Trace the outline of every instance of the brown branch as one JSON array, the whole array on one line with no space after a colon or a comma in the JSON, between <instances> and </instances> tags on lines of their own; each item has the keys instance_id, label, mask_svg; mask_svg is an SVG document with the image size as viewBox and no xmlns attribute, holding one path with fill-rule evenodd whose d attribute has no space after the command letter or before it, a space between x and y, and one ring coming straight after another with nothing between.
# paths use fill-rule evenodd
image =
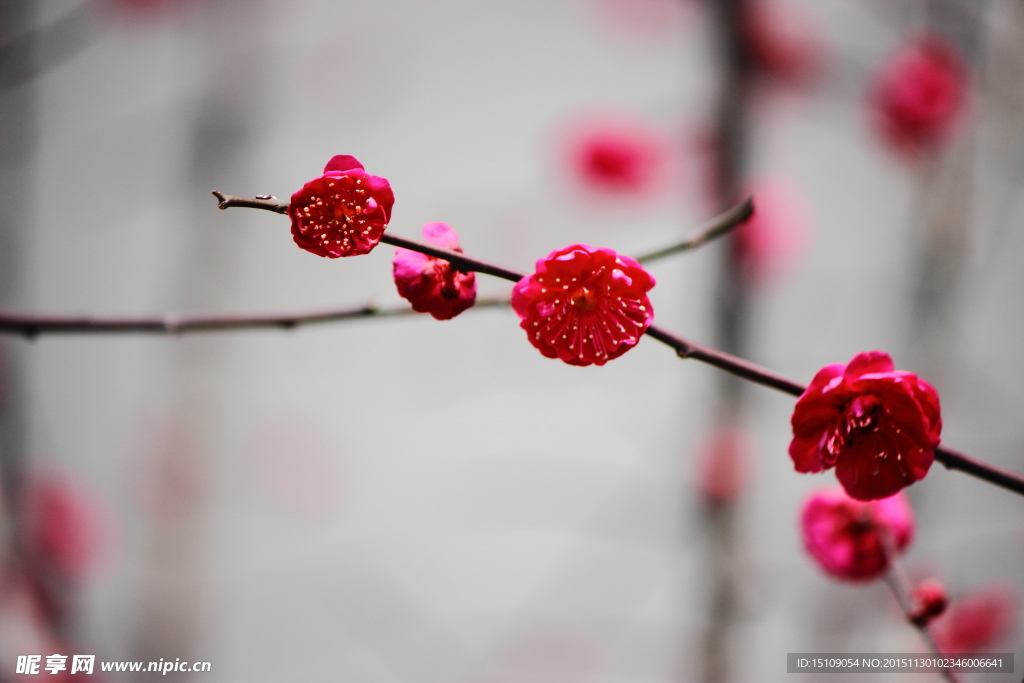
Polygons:
<instances>
[{"instance_id":1,"label":"brown branch","mask_svg":"<svg viewBox=\"0 0 1024 683\"><path fill-rule=\"evenodd\" d=\"M356 307L299 313L268 314L249 316L225 315L169 315L154 317L51 316L17 313L0 310L0 333L11 333L33 338L41 334L140 333L175 335L206 332L234 331L248 329L290 329L301 326L364 318L380 318L420 314L407 307L380 308L371 303ZM475 307L494 308L509 306L507 299L483 299L476 302Z\"/></svg>"},{"instance_id":2,"label":"brown branch","mask_svg":"<svg viewBox=\"0 0 1024 683\"><path fill-rule=\"evenodd\" d=\"M218 200L218 208L222 210L233 207L246 208L255 208L270 211L281 214L287 214L288 202L284 202L271 195L258 195L254 198L239 197L225 194L219 191L213 191L212 193Z\"/></svg>"},{"instance_id":3,"label":"brown branch","mask_svg":"<svg viewBox=\"0 0 1024 683\"><path fill-rule=\"evenodd\" d=\"M735 206L714 217L700 228L697 236L656 251L639 256L636 260L642 263L652 261L697 248L723 235L748 220L754 213L754 199L751 195ZM394 235L385 232L380 241L393 246L409 249L447 260L462 270L482 273L513 281L523 278L522 274L492 264L468 257L463 254ZM240 197L214 191L220 209L235 208L256 208L282 214L287 213L288 203L270 195L259 195L254 198Z\"/></svg>"},{"instance_id":4,"label":"brown branch","mask_svg":"<svg viewBox=\"0 0 1024 683\"><path fill-rule=\"evenodd\" d=\"M440 248L432 245L385 233L381 238L381 242L398 247L412 250L449 261L459 269L468 272L479 272L515 282L522 279L523 275L492 264L468 257L460 253ZM222 210L233 207L261 209L283 214L287 213L288 203L269 195L260 195L254 198L235 197L215 190L212 194L218 199L218 207Z\"/></svg>"},{"instance_id":5,"label":"brown branch","mask_svg":"<svg viewBox=\"0 0 1024 683\"><path fill-rule=\"evenodd\" d=\"M743 379L799 397L807 388L803 385L743 359L710 347L670 333L652 324L647 330L647 334L676 350L678 356L684 359L691 358L724 370Z\"/></svg>"},{"instance_id":6,"label":"brown branch","mask_svg":"<svg viewBox=\"0 0 1024 683\"><path fill-rule=\"evenodd\" d=\"M386 233L381 238L381 242L397 247L408 249L448 261L458 269L467 272L478 272L515 282L521 280L524 276L523 274L470 257L464 254L444 249L428 244Z\"/></svg>"},{"instance_id":7,"label":"brown branch","mask_svg":"<svg viewBox=\"0 0 1024 683\"><path fill-rule=\"evenodd\" d=\"M636 257L637 262L645 263L697 248L721 236L726 234L734 228L744 223L754 214L754 196L749 196L740 203L716 216L701 227L697 236L665 248Z\"/></svg>"},{"instance_id":8,"label":"brown branch","mask_svg":"<svg viewBox=\"0 0 1024 683\"><path fill-rule=\"evenodd\" d=\"M935 459L948 469L961 471L999 486L1024 495L1024 477L977 460L958 451L945 447L940 447L935 450Z\"/></svg>"},{"instance_id":9,"label":"brown branch","mask_svg":"<svg viewBox=\"0 0 1024 683\"><path fill-rule=\"evenodd\" d=\"M931 653L941 658L943 654L937 645L927 625L915 622L911 615L912 606L910 600L913 588L900 558L892 537L886 530L880 530L882 546L889 563L889 570L883 578L899 605L909 624L919 631ZM942 672L944 678L951 683L961 683L960 677L951 669L943 667Z\"/></svg>"}]
</instances>

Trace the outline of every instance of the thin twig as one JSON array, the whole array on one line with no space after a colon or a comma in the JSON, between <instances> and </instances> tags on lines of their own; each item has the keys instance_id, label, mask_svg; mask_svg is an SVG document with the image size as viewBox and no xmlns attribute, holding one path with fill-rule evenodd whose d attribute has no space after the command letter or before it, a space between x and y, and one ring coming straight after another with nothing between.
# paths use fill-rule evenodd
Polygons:
<instances>
[{"instance_id":1,"label":"thin twig","mask_svg":"<svg viewBox=\"0 0 1024 683\"><path fill-rule=\"evenodd\" d=\"M675 349L680 358L691 358L719 368L746 380L772 388L799 397L807 388L803 385L743 359L710 347L668 332L652 324L645 333Z\"/></svg>"},{"instance_id":2,"label":"thin twig","mask_svg":"<svg viewBox=\"0 0 1024 683\"><path fill-rule=\"evenodd\" d=\"M254 198L239 197L225 194L219 191L213 191L212 193L218 200L218 208L222 210L233 207L246 208L255 208L270 211L281 214L287 214L288 202L284 202L271 195L259 195Z\"/></svg>"},{"instance_id":3,"label":"thin twig","mask_svg":"<svg viewBox=\"0 0 1024 683\"><path fill-rule=\"evenodd\" d=\"M459 269L468 272L479 272L515 282L522 279L523 275L492 264L468 257L463 254L387 233L383 234L381 242L394 246L412 250L449 261ZM233 207L261 209L283 214L287 213L288 203L268 195L261 195L254 198L247 198L228 195L218 191L212 193L218 200L218 207L222 210Z\"/></svg>"},{"instance_id":4,"label":"thin twig","mask_svg":"<svg viewBox=\"0 0 1024 683\"><path fill-rule=\"evenodd\" d=\"M167 315L155 317L49 316L17 313L0 310L0 333L11 333L33 338L41 334L124 333L143 333L177 335L192 333L230 331L249 329L290 329L307 325L363 318L381 318L420 314L408 307L393 307L383 308L370 303L361 306L300 313L265 314L248 316L228 315ZM479 299L474 307L495 308L509 306L507 298Z\"/></svg>"},{"instance_id":5,"label":"thin twig","mask_svg":"<svg viewBox=\"0 0 1024 683\"><path fill-rule=\"evenodd\" d=\"M747 221L754 214L754 196L749 196L740 203L716 216L701 227L697 236L684 241L659 250L647 253L635 258L641 263L646 263L697 248L727 233L731 230Z\"/></svg>"},{"instance_id":6,"label":"thin twig","mask_svg":"<svg viewBox=\"0 0 1024 683\"><path fill-rule=\"evenodd\" d=\"M961 471L999 486L1024 495L1024 479L1019 475L974 459L961 452L943 446L935 449L935 459L948 469Z\"/></svg>"},{"instance_id":7,"label":"thin twig","mask_svg":"<svg viewBox=\"0 0 1024 683\"><path fill-rule=\"evenodd\" d=\"M642 263L652 261L697 248L727 233L750 218L754 211L754 199L751 195L735 206L714 217L700 228L697 236L656 251L639 256L636 260ZM512 281L518 281L523 275L510 270L468 257L463 254L394 235L385 232L380 241L394 246L413 250L447 260L462 270L484 273ZM260 195L254 198L240 197L214 191L213 195L218 199L218 208L255 208L282 214L287 213L288 203L269 195Z\"/></svg>"},{"instance_id":8,"label":"thin twig","mask_svg":"<svg viewBox=\"0 0 1024 683\"><path fill-rule=\"evenodd\" d=\"M910 602L910 597L912 593L912 585L903 565L890 533L883 529L879 533L881 538L883 550L887 557L889 568L884 580L897 601L908 622L918 630L930 651L939 658L944 654L937 645L927 625L916 623L911 617L912 606ZM950 683L961 683L960 677L950 669L943 667L942 674Z\"/></svg>"},{"instance_id":9,"label":"thin twig","mask_svg":"<svg viewBox=\"0 0 1024 683\"><path fill-rule=\"evenodd\" d=\"M424 243L390 234L385 232L381 238L381 242L397 247L408 249L449 261L453 265L459 270L483 273L514 282L521 280L525 275L514 271L469 257L461 253L448 250Z\"/></svg>"}]
</instances>

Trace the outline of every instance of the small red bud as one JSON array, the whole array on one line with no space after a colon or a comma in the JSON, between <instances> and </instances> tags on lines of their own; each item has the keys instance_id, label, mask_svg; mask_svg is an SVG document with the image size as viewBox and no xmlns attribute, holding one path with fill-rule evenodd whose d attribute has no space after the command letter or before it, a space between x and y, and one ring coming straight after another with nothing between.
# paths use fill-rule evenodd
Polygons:
<instances>
[{"instance_id":1,"label":"small red bud","mask_svg":"<svg viewBox=\"0 0 1024 683\"><path fill-rule=\"evenodd\" d=\"M943 583L933 578L921 582L914 590L910 599L911 605L907 616L911 622L920 627L926 626L936 617L944 612L948 603L948 598Z\"/></svg>"}]
</instances>

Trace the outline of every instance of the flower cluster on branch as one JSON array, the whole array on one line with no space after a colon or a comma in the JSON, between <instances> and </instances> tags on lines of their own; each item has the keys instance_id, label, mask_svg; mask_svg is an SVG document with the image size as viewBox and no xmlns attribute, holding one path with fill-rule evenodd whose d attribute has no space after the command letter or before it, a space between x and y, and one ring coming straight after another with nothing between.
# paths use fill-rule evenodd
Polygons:
<instances>
[{"instance_id":1,"label":"flower cluster on branch","mask_svg":"<svg viewBox=\"0 0 1024 683\"><path fill-rule=\"evenodd\" d=\"M890 355L878 350L859 354L846 364L832 364L819 371L807 387L739 358L677 336L653 325L654 311L647 294L656 282L639 261L606 248L574 244L538 260L535 271L525 275L465 255L454 230L442 222L425 224L422 243L385 233L395 198L387 179L370 175L354 157L341 155L332 158L321 176L307 183L285 203L265 194L249 200L215 192L221 209L237 206L288 214L295 242L306 251L328 258L366 254L382 241L397 247L393 262L393 277L399 293L412 304L412 310L447 321L476 304L475 272L486 273L514 282L511 303L530 342L545 356L576 366L602 365L632 349L645 334L672 347L680 357L697 359L746 379L799 397L792 415L793 440L788 450L797 472L814 473L834 468L844 490L818 492L806 501L801 518L806 550L829 575L847 581L871 581L893 570L897 557L914 537L913 515L901 489L925 477L934 459L1024 495L1024 478L939 446L942 422L938 392L911 372L897 371ZM27 333L116 331L161 332L220 330L300 324L401 312L364 308L300 316L135 320L63 319L0 313L0 331ZM906 593L906 619L923 630L946 608L944 591L927 582ZM715 219L696 239L641 257L652 260L697 246L743 223L754 212L749 201Z\"/></svg>"},{"instance_id":2,"label":"flower cluster on branch","mask_svg":"<svg viewBox=\"0 0 1024 683\"><path fill-rule=\"evenodd\" d=\"M842 489L815 492L804 504L801 519L805 550L828 575L844 581L867 582L897 572L897 559L914 538L914 517L902 489L925 477L934 459L1024 495L1024 478L939 447L942 423L938 391L913 373L896 370L892 358L880 350L857 354L848 364L832 364L820 370L806 387L734 356L677 336L654 326L654 311L648 293L656 283L639 261L606 248L574 243L537 261L534 272L524 275L465 255L454 230L444 223L426 223L422 243L385 233L395 198L387 179L369 174L355 157L340 155L329 160L322 175L306 183L286 204L266 194L249 200L215 192L221 209L237 206L287 213L296 245L320 257L335 258L370 253L381 241L397 247L392 263L395 287L417 313L428 313L437 320L450 320L477 304L475 273L486 273L515 282L510 302L530 343L545 356L574 366L603 365L634 348L645 334L672 347L680 357L698 359L748 380L798 396L791 419L793 438L788 451L797 472L816 473L834 468ZM49 319L0 313L0 330L26 333L107 331L172 332L275 326L370 316L383 313L371 306L304 316L143 320ZM931 579L915 587L893 587L908 620L930 640L929 624L943 614L948 601L942 585ZM747 221L753 212L749 201L718 218L694 240L649 254L642 259L658 258L699 245ZM953 637L944 636L943 648L954 648Z\"/></svg>"}]
</instances>

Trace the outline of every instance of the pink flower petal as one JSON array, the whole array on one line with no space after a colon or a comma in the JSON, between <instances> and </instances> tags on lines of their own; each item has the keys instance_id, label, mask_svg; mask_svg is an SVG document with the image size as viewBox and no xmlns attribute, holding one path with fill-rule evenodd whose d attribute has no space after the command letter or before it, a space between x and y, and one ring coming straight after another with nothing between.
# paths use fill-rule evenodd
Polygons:
<instances>
[{"instance_id":1,"label":"pink flower petal","mask_svg":"<svg viewBox=\"0 0 1024 683\"><path fill-rule=\"evenodd\" d=\"M437 320L449 320L472 306L476 299L475 273L459 271L446 260L432 257L410 250L397 248L393 262L393 278L400 295L411 303L414 310L431 314ZM456 232L444 223L427 223L421 231L427 242L436 246L458 252L462 252Z\"/></svg>"},{"instance_id":2,"label":"pink flower petal","mask_svg":"<svg viewBox=\"0 0 1024 683\"><path fill-rule=\"evenodd\" d=\"M324 169L324 175L332 171L338 172L343 174L355 169L361 170L365 170L364 166L353 156L345 155L336 155L327 163Z\"/></svg>"}]
</instances>

